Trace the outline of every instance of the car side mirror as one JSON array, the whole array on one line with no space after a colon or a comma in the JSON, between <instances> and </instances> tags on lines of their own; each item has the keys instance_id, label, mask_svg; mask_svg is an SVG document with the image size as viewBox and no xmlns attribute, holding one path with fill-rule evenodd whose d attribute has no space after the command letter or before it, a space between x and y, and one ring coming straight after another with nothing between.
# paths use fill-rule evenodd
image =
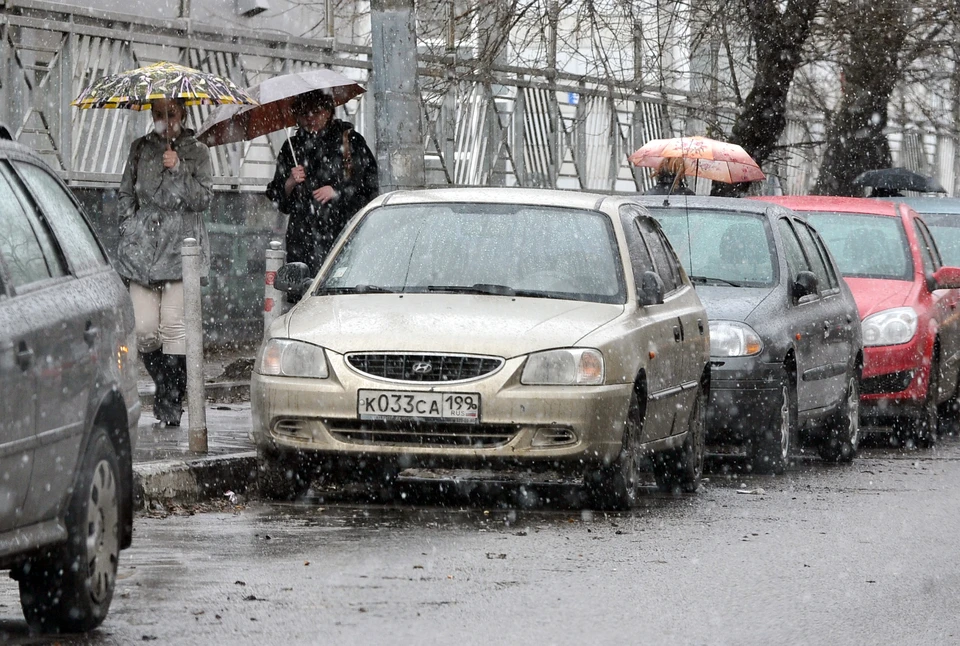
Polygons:
<instances>
[{"instance_id":1,"label":"car side mirror","mask_svg":"<svg viewBox=\"0 0 960 646\"><path fill-rule=\"evenodd\" d=\"M960 288L960 267L944 266L933 274L933 279L931 287L931 291L939 289L956 289Z\"/></svg>"},{"instance_id":2,"label":"car side mirror","mask_svg":"<svg viewBox=\"0 0 960 646\"><path fill-rule=\"evenodd\" d=\"M300 262L293 262L282 265L278 270L274 282L274 287L280 291L297 296L302 296L307 290L312 280L308 266L304 263Z\"/></svg>"},{"instance_id":3,"label":"car side mirror","mask_svg":"<svg viewBox=\"0 0 960 646\"><path fill-rule=\"evenodd\" d=\"M792 287L792 294L794 299L799 300L806 296L818 294L818 281L816 275L809 271L800 271L797 275Z\"/></svg>"},{"instance_id":4,"label":"car side mirror","mask_svg":"<svg viewBox=\"0 0 960 646\"><path fill-rule=\"evenodd\" d=\"M664 287L663 282L659 275L651 271L645 271L642 275L637 295L638 301L640 306L647 306L661 304L664 302Z\"/></svg>"}]
</instances>

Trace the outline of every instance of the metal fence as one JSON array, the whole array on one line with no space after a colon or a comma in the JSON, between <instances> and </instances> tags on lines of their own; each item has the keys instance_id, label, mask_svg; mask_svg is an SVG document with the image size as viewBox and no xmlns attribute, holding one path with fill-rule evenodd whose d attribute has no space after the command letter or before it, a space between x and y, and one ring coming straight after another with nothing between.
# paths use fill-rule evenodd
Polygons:
<instances>
[{"instance_id":1,"label":"metal fence","mask_svg":"<svg viewBox=\"0 0 960 646\"><path fill-rule=\"evenodd\" d=\"M203 31L180 21L159 21L33 0L8 0L0 16L0 55L4 62L0 90L0 117L20 141L35 147L73 186L116 186L131 142L149 126L146 116L127 111L77 110L68 103L97 76L168 59L228 77L246 87L270 76L325 65L365 84L371 65L369 48L353 47L347 52L331 39L276 38L255 33ZM424 61L420 69L427 183L433 185L513 185L635 191L649 183L649 178L629 166L625 156L649 138L680 135L684 117L692 108L681 102L639 95L627 86L559 74L549 77L534 69L494 68L481 77L451 69L437 61ZM283 137L282 132L258 140L212 148L215 183L220 190L258 190L269 180ZM372 133L373 98L366 94L342 109L341 116L353 121L360 132ZM210 108L192 107L194 125L201 123Z\"/></svg>"},{"instance_id":2,"label":"metal fence","mask_svg":"<svg viewBox=\"0 0 960 646\"><path fill-rule=\"evenodd\" d=\"M330 38L308 40L223 29L215 31L182 21L152 20L35 0L7 0L0 14L0 55L4 63L0 78L0 117L20 140L36 148L72 185L108 187L117 185L131 140L148 128L147 117L126 111L76 110L68 104L96 76L162 60L171 60L229 77L242 86L253 85L275 74L327 65L365 84L371 67L370 48L343 45ZM682 135L698 116L697 102L687 102L683 90L639 94L627 83L503 65L483 71L424 56L419 67L427 183L431 185L493 185L549 187L631 192L644 189L652 182L646 169L631 168L626 156L648 139ZM805 193L813 186L823 138L822 118L792 119L782 139L783 151L766 169L774 178L766 189ZM260 191L270 178L283 136L282 132L253 141L217 147L211 151L217 190ZM936 176L953 193L955 189L956 148L951 137L916 131L895 131L891 135L895 162ZM341 117L351 120L372 144L373 97L366 93L341 110ZM209 111L206 107L193 108L193 125L199 124Z\"/></svg>"}]
</instances>

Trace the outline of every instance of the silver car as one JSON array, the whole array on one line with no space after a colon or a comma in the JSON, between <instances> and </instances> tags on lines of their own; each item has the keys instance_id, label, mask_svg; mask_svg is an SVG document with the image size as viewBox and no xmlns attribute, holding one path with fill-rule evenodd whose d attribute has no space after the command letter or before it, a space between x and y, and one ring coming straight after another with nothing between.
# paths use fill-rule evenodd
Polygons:
<instances>
[{"instance_id":1,"label":"silver car","mask_svg":"<svg viewBox=\"0 0 960 646\"><path fill-rule=\"evenodd\" d=\"M75 200L49 167L27 149L10 141L0 141L0 492L0 567L18 581L23 612L32 629L44 632L77 632L92 629L102 622L112 601L120 549L130 546L132 535L132 454L141 407L138 395L133 307L126 289L113 268Z\"/></svg>"},{"instance_id":2,"label":"silver car","mask_svg":"<svg viewBox=\"0 0 960 646\"><path fill-rule=\"evenodd\" d=\"M648 456L661 489L695 491L703 468L704 400L708 387L709 328L703 306L658 225L641 206L616 197L558 191L485 188L396 192L378 198L353 219L312 282L303 264L291 263L279 271L276 286L304 297L269 329L256 361L251 387L254 432L259 454L261 492L273 498L291 498L305 493L317 468L328 478L394 477L402 468L426 464L485 469L514 466L582 473L593 506L627 508L636 496L639 469Z\"/></svg>"}]
</instances>

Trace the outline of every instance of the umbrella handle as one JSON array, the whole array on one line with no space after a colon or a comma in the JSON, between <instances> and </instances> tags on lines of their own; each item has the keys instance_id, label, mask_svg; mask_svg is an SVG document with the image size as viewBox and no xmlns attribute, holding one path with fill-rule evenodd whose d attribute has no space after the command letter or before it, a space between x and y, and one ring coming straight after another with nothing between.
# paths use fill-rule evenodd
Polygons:
<instances>
[{"instance_id":1,"label":"umbrella handle","mask_svg":"<svg viewBox=\"0 0 960 646\"><path fill-rule=\"evenodd\" d=\"M289 133L289 129L284 129L287 136L287 140L290 148L293 159L294 165L295 167L299 165L297 161L296 155Z\"/></svg>"}]
</instances>

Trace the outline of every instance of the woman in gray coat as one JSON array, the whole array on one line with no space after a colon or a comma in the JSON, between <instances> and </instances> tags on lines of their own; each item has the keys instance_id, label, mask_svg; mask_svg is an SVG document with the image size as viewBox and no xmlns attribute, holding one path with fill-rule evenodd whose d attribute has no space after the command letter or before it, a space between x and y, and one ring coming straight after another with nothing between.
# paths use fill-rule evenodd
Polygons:
<instances>
[{"instance_id":1,"label":"woman in gray coat","mask_svg":"<svg viewBox=\"0 0 960 646\"><path fill-rule=\"evenodd\" d=\"M135 312L138 350L147 370L156 384L154 414L160 422L169 426L179 426L186 383L185 339L181 249L184 238L193 237L201 243L203 277L209 272L209 244L203 218L212 198L211 165L207 147L196 140L193 131L183 127L187 107L182 101L160 99L152 103L151 111L155 130L132 143L118 194L120 237L117 254L117 270L128 281Z\"/></svg>"}]
</instances>

